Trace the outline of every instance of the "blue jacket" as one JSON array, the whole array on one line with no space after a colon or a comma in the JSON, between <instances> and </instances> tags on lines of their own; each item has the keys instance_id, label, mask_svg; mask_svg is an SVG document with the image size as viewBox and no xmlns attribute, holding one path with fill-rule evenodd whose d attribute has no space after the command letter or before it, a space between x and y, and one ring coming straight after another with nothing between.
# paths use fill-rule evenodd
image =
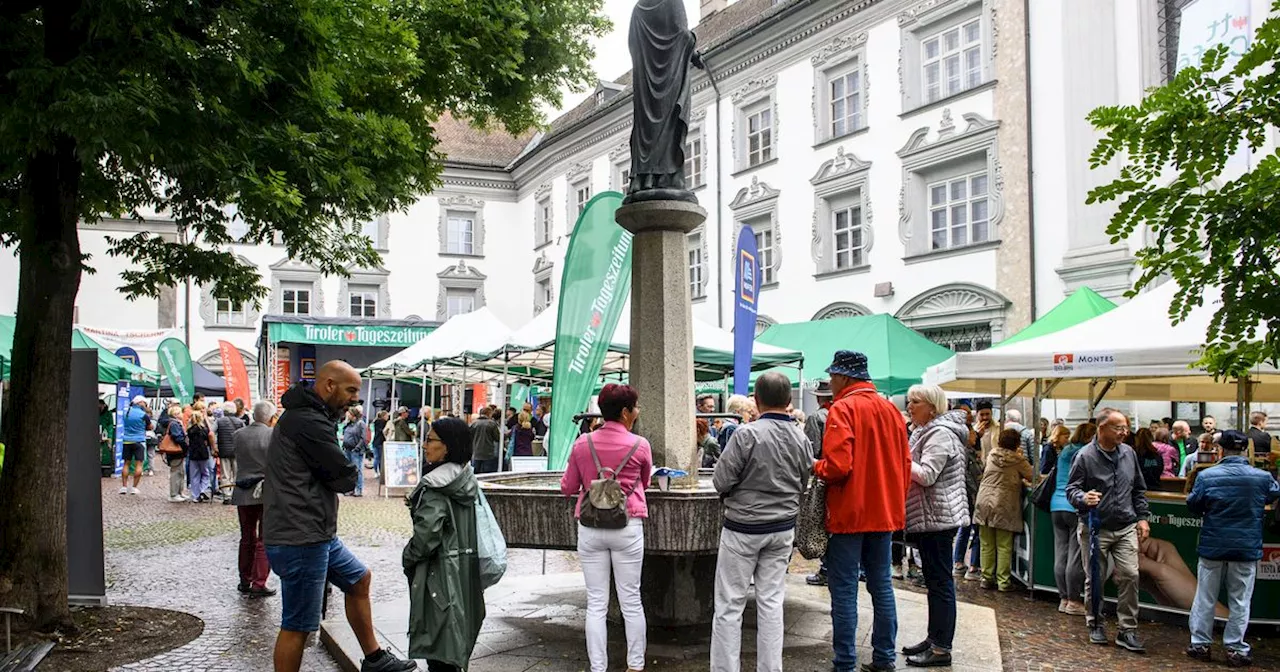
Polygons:
<instances>
[{"instance_id":1,"label":"blue jacket","mask_svg":"<svg viewBox=\"0 0 1280 672\"><path fill-rule=\"evenodd\" d=\"M138 405L130 405L123 418L123 428L122 441L126 443L146 443L146 432L150 427L150 418Z\"/></svg>"},{"instance_id":2,"label":"blue jacket","mask_svg":"<svg viewBox=\"0 0 1280 672\"><path fill-rule=\"evenodd\" d=\"M1280 500L1280 486L1272 476L1261 470L1251 467L1243 456L1228 456L1212 467L1200 472L1187 499L1188 511L1203 518L1199 543L1199 556L1210 560L1243 561L1259 561L1262 557L1264 505Z\"/></svg>"},{"instance_id":3,"label":"blue jacket","mask_svg":"<svg viewBox=\"0 0 1280 672\"><path fill-rule=\"evenodd\" d=\"M1051 501L1050 512L1061 512L1078 513L1068 500L1066 496L1066 489L1068 478L1075 455L1084 447L1078 444L1068 444L1057 457L1055 489Z\"/></svg>"}]
</instances>

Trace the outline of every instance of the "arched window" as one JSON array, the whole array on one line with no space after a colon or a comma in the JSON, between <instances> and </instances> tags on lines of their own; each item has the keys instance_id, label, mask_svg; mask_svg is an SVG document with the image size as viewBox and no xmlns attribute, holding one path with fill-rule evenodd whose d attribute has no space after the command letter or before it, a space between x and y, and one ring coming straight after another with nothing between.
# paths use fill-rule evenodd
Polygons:
<instances>
[{"instance_id":1,"label":"arched window","mask_svg":"<svg viewBox=\"0 0 1280 672\"><path fill-rule=\"evenodd\" d=\"M758 336L770 327L779 323L777 321L765 315L757 315L755 330L755 335Z\"/></svg>"},{"instance_id":2,"label":"arched window","mask_svg":"<svg viewBox=\"0 0 1280 672\"><path fill-rule=\"evenodd\" d=\"M849 302L834 302L819 310L812 318L813 321L851 317L870 315L871 311L860 304Z\"/></svg>"},{"instance_id":3,"label":"arched window","mask_svg":"<svg viewBox=\"0 0 1280 672\"><path fill-rule=\"evenodd\" d=\"M968 352L986 349L1004 339L1005 315L1010 301L993 290L971 283L953 283L929 290L908 301L897 314L898 319L908 326L920 332L934 342L958 352Z\"/></svg>"}]
</instances>

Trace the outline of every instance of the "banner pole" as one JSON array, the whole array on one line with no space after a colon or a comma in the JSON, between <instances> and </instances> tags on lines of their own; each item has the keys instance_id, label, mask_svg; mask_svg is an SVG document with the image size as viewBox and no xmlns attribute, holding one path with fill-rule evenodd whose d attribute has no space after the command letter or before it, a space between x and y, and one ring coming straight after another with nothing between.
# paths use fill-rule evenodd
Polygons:
<instances>
[{"instance_id":1,"label":"banner pole","mask_svg":"<svg viewBox=\"0 0 1280 672\"><path fill-rule=\"evenodd\" d=\"M503 386L504 394L504 407L501 412L500 429L500 434L502 441L499 450L499 457L498 472L502 474L506 462L508 437L509 432L505 418L505 407L511 407L514 405L510 395L511 391L509 381L509 368L510 354L508 349L504 346Z\"/></svg>"}]
</instances>

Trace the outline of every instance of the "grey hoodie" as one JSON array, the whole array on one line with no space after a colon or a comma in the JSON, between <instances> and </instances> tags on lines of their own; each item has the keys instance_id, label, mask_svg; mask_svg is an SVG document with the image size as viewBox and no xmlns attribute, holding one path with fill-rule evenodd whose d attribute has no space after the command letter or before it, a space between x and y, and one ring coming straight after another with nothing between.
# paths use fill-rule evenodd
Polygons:
<instances>
[{"instance_id":1,"label":"grey hoodie","mask_svg":"<svg viewBox=\"0 0 1280 672\"><path fill-rule=\"evenodd\" d=\"M932 532L958 528L970 525L965 480L966 448L969 432L964 411L957 410L943 413L927 424L914 430L910 438L912 459L911 484L907 497L906 531L911 533Z\"/></svg>"}]
</instances>

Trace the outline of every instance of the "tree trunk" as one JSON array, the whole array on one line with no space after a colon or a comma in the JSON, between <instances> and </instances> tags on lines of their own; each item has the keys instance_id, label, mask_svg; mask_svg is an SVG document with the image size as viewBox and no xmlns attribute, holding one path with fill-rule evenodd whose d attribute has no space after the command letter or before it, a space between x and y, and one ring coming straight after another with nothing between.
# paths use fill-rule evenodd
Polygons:
<instances>
[{"instance_id":1,"label":"tree trunk","mask_svg":"<svg viewBox=\"0 0 1280 672\"><path fill-rule=\"evenodd\" d=\"M0 479L0 605L24 608L36 630L75 629L69 614L66 545L66 413L68 404L73 311L81 274L81 255L77 230L81 168L73 140L63 135L55 140L53 147L30 157L23 172L20 199L20 271L11 381L11 403L4 409L4 436L8 439L3 475ZM101 496L96 491L83 496Z\"/></svg>"}]
</instances>

